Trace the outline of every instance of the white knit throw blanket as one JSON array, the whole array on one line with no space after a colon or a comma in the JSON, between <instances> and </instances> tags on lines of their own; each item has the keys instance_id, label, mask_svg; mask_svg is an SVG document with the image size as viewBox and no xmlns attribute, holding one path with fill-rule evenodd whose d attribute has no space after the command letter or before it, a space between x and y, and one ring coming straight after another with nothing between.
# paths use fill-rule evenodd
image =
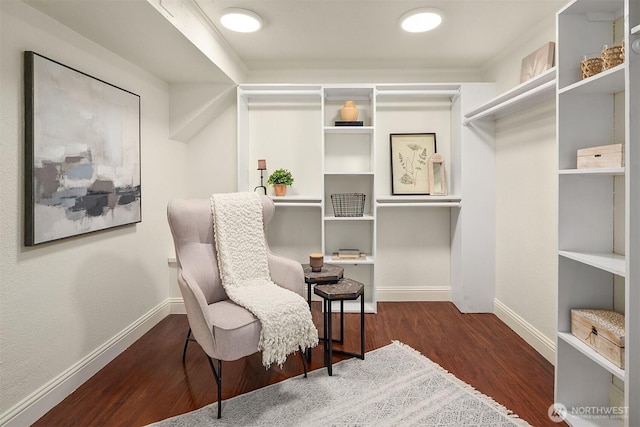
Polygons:
<instances>
[{"instance_id":1,"label":"white knit throw blanket","mask_svg":"<svg viewBox=\"0 0 640 427\"><path fill-rule=\"evenodd\" d=\"M281 366L289 354L300 349L304 350L318 344L318 331L313 323L310 310L307 303L302 296L279 286L271 280L268 263L263 221L262 204L257 193L244 193L214 194L211 198L211 205L218 263L223 287L231 300L254 314L261 321L262 328L258 347L262 352L262 363L267 369L274 362Z\"/></svg>"}]
</instances>

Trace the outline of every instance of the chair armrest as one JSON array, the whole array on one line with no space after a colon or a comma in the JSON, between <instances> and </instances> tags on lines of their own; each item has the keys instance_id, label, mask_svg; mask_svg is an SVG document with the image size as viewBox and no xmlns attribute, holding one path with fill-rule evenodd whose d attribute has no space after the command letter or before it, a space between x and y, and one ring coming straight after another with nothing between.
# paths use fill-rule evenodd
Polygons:
<instances>
[{"instance_id":1,"label":"chair armrest","mask_svg":"<svg viewBox=\"0 0 640 427\"><path fill-rule=\"evenodd\" d=\"M268 252L268 262L272 281L282 287L290 290L302 296L305 295L304 273L301 264L291 259L287 258Z\"/></svg>"}]
</instances>

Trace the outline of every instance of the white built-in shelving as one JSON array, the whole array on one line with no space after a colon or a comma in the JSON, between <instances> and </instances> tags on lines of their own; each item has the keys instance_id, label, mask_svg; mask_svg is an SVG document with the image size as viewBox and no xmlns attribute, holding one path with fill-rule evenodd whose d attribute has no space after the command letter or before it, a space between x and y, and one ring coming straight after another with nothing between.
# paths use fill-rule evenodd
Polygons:
<instances>
[{"instance_id":1,"label":"white built-in shelving","mask_svg":"<svg viewBox=\"0 0 640 427\"><path fill-rule=\"evenodd\" d=\"M494 239L493 227L473 228L476 223L493 224L492 197L474 197L493 184L491 168L475 167L480 172L472 177L461 173L462 164L484 166L492 163L492 152L478 149L477 135L462 129L462 111L489 99L493 84L413 84L373 84L241 85L238 89L238 191L249 191L260 184L260 176L254 167L259 159L267 159L267 169L264 179L276 168L285 167L293 173L295 180L286 196L272 197L279 210L267 231L272 250L307 263L308 253L323 251L326 263L342 264L346 275L365 284L365 307L368 312L376 312L379 295L388 300L401 300L405 298L433 299L430 292L442 295L443 286L450 286L451 298L462 311L491 311L493 302L493 246L486 244ZM389 133L433 133L437 134L437 152L445 156L449 196L414 195L393 195L391 189L390 150ZM331 194L352 192L365 193L364 214L359 217L337 217L332 209ZM355 100L363 126L336 126L340 110L347 100ZM358 260L334 260L332 254L342 248L359 248L365 255ZM397 256L393 247L402 241L414 248L409 258ZM447 277L434 285L435 291L424 285L425 277L432 277ZM471 195L469 203L461 204L466 190ZM357 304L352 306L346 303L345 310L359 310ZM480 256L486 261L479 268L475 262ZM440 246L434 259L434 245ZM397 267L405 264L401 275Z\"/></svg>"},{"instance_id":2,"label":"white built-in shelving","mask_svg":"<svg viewBox=\"0 0 640 427\"><path fill-rule=\"evenodd\" d=\"M495 120L522 110L526 109L543 102L554 98L556 85L556 68L552 67L544 72L526 81L506 92L494 98L475 109L465 114L463 124L468 125L477 120Z\"/></svg>"},{"instance_id":3,"label":"white built-in shelving","mask_svg":"<svg viewBox=\"0 0 640 427\"><path fill-rule=\"evenodd\" d=\"M557 75L558 171L558 308L555 401L567 408L566 422L573 426L640 426L640 270L637 265L640 258L640 170L640 134L638 125L640 86L640 60L638 54L627 48L625 63L582 80L578 65L582 55L600 51L603 45L624 41L628 48L638 37L637 25L640 20L640 3L636 0L573 0L557 13L558 55ZM570 313L572 308L595 308L615 310L625 313L625 369L617 367L571 333ZM625 166L599 169L576 169L577 149L621 142L625 144ZM622 400L613 400L617 380L624 388ZM615 416L607 416L613 408Z\"/></svg>"}]
</instances>

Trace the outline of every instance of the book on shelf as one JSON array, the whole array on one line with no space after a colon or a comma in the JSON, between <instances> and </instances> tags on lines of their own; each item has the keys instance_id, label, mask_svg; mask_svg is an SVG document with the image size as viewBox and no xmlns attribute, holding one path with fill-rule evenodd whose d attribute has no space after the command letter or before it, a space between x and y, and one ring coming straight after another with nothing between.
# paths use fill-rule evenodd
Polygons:
<instances>
[{"instance_id":1,"label":"book on shelf","mask_svg":"<svg viewBox=\"0 0 640 427\"><path fill-rule=\"evenodd\" d=\"M335 121L335 126L363 126L363 121Z\"/></svg>"},{"instance_id":2,"label":"book on shelf","mask_svg":"<svg viewBox=\"0 0 640 427\"><path fill-rule=\"evenodd\" d=\"M345 261L349 261L366 260L366 254L361 254L357 256L341 256L336 252L332 254L332 260L335 261L341 261L339 260Z\"/></svg>"},{"instance_id":3,"label":"book on shelf","mask_svg":"<svg viewBox=\"0 0 640 427\"><path fill-rule=\"evenodd\" d=\"M357 260L366 259L366 255L363 253L361 253L359 249L339 249L338 252L332 253L332 260Z\"/></svg>"}]
</instances>

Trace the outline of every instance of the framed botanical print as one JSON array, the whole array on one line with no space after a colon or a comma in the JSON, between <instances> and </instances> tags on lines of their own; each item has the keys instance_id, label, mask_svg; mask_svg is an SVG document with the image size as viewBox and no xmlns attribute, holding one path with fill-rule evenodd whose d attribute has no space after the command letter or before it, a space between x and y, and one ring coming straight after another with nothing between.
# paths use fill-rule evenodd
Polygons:
<instances>
[{"instance_id":1,"label":"framed botanical print","mask_svg":"<svg viewBox=\"0 0 640 427\"><path fill-rule=\"evenodd\" d=\"M436 133L405 133L401 134L390 134L391 163L392 181L392 195L424 195L429 194L429 186L428 163L430 156L436 152Z\"/></svg>"}]
</instances>

